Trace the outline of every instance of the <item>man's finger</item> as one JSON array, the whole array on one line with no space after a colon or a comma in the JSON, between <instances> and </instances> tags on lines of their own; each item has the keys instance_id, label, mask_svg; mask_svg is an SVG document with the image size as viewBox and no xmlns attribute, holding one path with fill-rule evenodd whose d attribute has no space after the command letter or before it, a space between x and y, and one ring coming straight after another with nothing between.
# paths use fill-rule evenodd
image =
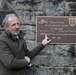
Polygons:
<instances>
[{"instance_id":1,"label":"man's finger","mask_svg":"<svg viewBox=\"0 0 76 75\"><path fill-rule=\"evenodd\" d=\"M47 38L47 34L45 34L45 38Z\"/></svg>"}]
</instances>

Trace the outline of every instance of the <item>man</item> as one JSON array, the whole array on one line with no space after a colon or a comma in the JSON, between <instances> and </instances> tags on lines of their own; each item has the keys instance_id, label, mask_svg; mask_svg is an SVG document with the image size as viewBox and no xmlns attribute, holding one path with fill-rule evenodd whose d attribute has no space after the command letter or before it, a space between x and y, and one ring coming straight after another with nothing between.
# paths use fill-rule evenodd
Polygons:
<instances>
[{"instance_id":1,"label":"man","mask_svg":"<svg viewBox=\"0 0 76 75\"><path fill-rule=\"evenodd\" d=\"M46 35L45 38L42 42L43 43L39 45L32 50L30 52L27 48L26 43L24 39L23 38L24 34L21 30L20 32L20 25L18 17L14 14L7 14L3 20L3 23L5 31L0 35L0 75L29 75L28 69L27 67L29 66L30 62L32 59L33 58L44 48L46 44L47 44L52 40L48 40L48 38Z\"/></svg>"}]
</instances>

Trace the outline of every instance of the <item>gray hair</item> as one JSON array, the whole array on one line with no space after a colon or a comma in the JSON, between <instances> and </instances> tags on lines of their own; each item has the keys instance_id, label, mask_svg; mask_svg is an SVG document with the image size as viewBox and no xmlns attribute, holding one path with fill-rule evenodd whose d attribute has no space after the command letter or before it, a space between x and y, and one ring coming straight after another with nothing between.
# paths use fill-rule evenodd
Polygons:
<instances>
[{"instance_id":1,"label":"gray hair","mask_svg":"<svg viewBox=\"0 0 76 75\"><path fill-rule=\"evenodd\" d=\"M16 14L7 14L4 18L2 23L3 27L4 25L8 25L8 18L13 16L18 17Z\"/></svg>"}]
</instances>

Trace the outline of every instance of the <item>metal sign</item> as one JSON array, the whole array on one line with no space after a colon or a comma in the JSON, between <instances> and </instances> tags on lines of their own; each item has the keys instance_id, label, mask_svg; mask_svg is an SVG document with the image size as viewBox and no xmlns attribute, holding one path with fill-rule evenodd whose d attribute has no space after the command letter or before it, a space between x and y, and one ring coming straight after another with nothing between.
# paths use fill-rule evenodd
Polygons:
<instances>
[{"instance_id":1,"label":"metal sign","mask_svg":"<svg viewBox=\"0 0 76 75\"><path fill-rule=\"evenodd\" d=\"M52 40L50 44L76 44L76 16L37 16L36 19L36 40L38 43L42 43L41 42L44 38L44 37L46 33L48 37Z\"/></svg>"}]
</instances>

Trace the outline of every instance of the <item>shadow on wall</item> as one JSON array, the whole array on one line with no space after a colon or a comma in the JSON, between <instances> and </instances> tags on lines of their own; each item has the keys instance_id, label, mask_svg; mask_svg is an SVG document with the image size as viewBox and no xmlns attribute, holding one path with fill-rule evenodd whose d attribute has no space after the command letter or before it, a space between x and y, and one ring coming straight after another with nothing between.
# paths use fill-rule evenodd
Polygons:
<instances>
[{"instance_id":1,"label":"shadow on wall","mask_svg":"<svg viewBox=\"0 0 76 75\"><path fill-rule=\"evenodd\" d=\"M2 24L3 18L4 18L6 14L11 13L17 14L13 11L0 11L0 27L2 28L3 27Z\"/></svg>"}]
</instances>

